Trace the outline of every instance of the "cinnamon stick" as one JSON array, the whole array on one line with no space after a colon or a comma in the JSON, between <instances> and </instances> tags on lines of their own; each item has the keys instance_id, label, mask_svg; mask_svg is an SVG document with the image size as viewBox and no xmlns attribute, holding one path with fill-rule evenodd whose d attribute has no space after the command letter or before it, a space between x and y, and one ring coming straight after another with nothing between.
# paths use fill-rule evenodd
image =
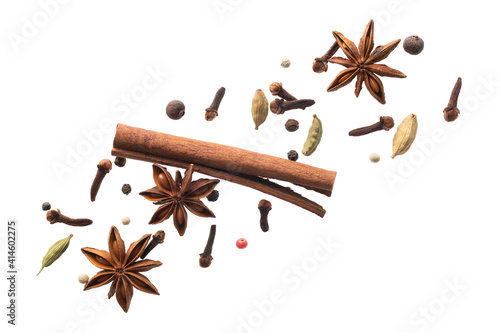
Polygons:
<instances>
[{"instance_id":1,"label":"cinnamon stick","mask_svg":"<svg viewBox=\"0 0 500 333\"><path fill-rule=\"evenodd\" d=\"M309 211L321 217L325 215L326 212L323 207L315 202L308 199L295 192L289 188L280 185L263 178L233 173L203 166L197 164L193 164L195 171L203 174L221 179L252 188L291 203ZM112 155L133 159L177 167L183 168L187 168L190 163L161 157L154 156L136 152L129 151L118 148L112 148Z\"/></svg>"},{"instance_id":2,"label":"cinnamon stick","mask_svg":"<svg viewBox=\"0 0 500 333\"><path fill-rule=\"evenodd\" d=\"M315 190L330 197L337 172L322 169L289 160L250 151L239 148L176 136L129 126L122 124L118 124L113 144L113 149L118 149L122 152L136 152L150 157L163 158L216 169L236 175L245 175L275 179L288 182ZM114 155L125 157L121 155Z\"/></svg>"}]
</instances>

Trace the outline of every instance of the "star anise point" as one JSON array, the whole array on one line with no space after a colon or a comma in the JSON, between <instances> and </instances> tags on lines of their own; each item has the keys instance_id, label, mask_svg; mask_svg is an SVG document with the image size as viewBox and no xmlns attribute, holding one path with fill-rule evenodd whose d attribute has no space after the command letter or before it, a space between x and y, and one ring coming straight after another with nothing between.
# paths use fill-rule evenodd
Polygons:
<instances>
[{"instance_id":1,"label":"star anise point","mask_svg":"<svg viewBox=\"0 0 500 333\"><path fill-rule=\"evenodd\" d=\"M391 52L398 46L400 39L391 42L385 45L374 48L374 21L370 20L357 47L353 42L345 37L342 33L335 31L332 32L338 44L348 59L337 57L332 57L328 62L339 64L347 68L340 72L331 84L327 88L328 92L335 91L347 85L357 77L355 92L357 98L361 91L363 82L371 95L382 104L385 104L385 94L382 82L377 75L401 78L405 78L407 76L399 71L382 64L375 64L388 57Z\"/></svg>"}]
</instances>

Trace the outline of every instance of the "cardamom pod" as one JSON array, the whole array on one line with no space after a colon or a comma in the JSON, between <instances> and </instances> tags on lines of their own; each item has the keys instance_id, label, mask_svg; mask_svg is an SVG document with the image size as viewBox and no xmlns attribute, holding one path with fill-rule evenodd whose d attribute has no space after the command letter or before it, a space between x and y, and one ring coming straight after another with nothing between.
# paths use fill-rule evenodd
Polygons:
<instances>
[{"instance_id":1,"label":"cardamom pod","mask_svg":"<svg viewBox=\"0 0 500 333\"><path fill-rule=\"evenodd\" d=\"M321 139L323 132L322 128L322 124L319 118L314 113L313 118L313 122L309 130L308 136L307 139L304 144L302 152L305 156L309 156L310 155L315 151L321 140Z\"/></svg>"},{"instance_id":2,"label":"cardamom pod","mask_svg":"<svg viewBox=\"0 0 500 333\"><path fill-rule=\"evenodd\" d=\"M44 268L49 266L55 262L66 250L69 246L70 240L73 236L73 234L70 234L69 236L65 238L58 241L51 246L44 257L42 261L42 266L40 270L37 275L38 276L43 269Z\"/></svg>"},{"instance_id":3,"label":"cardamom pod","mask_svg":"<svg viewBox=\"0 0 500 333\"><path fill-rule=\"evenodd\" d=\"M256 90L256 91L252 101L252 108L251 108L253 120L255 124L255 130L257 130L260 125L266 120L268 113L268 101L264 93L261 89Z\"/></svg>"},{"instance_id":4,"label":"cardamom pod","mask_svg":"<svg viewBox=\"0 0 500 333\"><path fill-rule=\"evenodd\" d=\"M410 114L404 119L398 127L393 139L392 148L393 153L390 158L393 158L398 155L402 155L408 151L412 144L416 136L418 124L416 115Z\"/></svg>"}]
</instances>

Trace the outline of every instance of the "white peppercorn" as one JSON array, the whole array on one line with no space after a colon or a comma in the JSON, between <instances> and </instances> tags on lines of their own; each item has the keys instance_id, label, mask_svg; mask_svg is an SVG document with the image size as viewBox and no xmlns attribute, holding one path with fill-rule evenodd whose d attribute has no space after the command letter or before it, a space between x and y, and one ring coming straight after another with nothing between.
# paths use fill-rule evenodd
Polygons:
<instances>
[{"instance_id":1,"label":"white peppercorn","mask_svg":"<svg viewBox=\"0 0 500 333\"><path fill-rule=\"evenodd\" d=\"M371 153L369 157L369 158L372 163L376 163L380 161L380 155L376 153Z\"/></svg>"},{"instance_id":2,"label":"white peppercorn","mask_svg":"<svg viewBox=\"0 0 500 333\"><path fill-rule=\"evenodd\" d=\"M78 276L78 281L83 284L86 284L89 280L89 276L87 274L83 273Z\"/></svg>"}]
</instances>

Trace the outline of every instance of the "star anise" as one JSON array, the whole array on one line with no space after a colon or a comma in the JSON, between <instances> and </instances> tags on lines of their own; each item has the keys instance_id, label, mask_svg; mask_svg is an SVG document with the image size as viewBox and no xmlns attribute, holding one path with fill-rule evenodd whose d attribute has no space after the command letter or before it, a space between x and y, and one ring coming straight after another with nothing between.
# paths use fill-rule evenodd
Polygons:
<instances>
[{"instance_id":1,"label":"star anise","mask_svg":"<svg viewBox=\"0 0 500 333\"><path fill-rule=\"evenodd\" d=\"M107 298L111 298L116 292L116 298L119 304L126 313L129 309L133 293L133 287L139 290L147 293L160 295L156 288L149 280L149 279L140 273L162 265L161 261L155 261L147 259L137 261L145 248L151 235L149 234L145 235L135 242L131 244L127 252L125 252L125 245L117 229L114 225L110 231L108 241L109 252L88 247L82 248L81 250L91 263L102 270L99 272L86 283L84 290L88 290L102 286L112 282Z\"/></svg>"},{"instance_id":2,"label":"star anise","mask_svg":"<svg viewBox=\"0 0 500 333\"><path fill-rule=\"evenodd\" d=\"M220 180L200 179L192 182L193 165L191 164L186 170L183 178L178 170L174 181L168 170L157 164L153 164L153 177L157 186L145 191L138 193L148 200L155 201L154 204L161 205L152 216L149 224L157 224L173 216L174 225L180 236L184 235L187 225L187 213L185 207L194 214L201 217L215 217L214 213L206 206L205 206L200 199L205 197L213 191L213 190Z\"/></svg>"},{"instance_id":3,"label":"star anise","mask_svg":"<svg viewBox=\"0 0 500 333\"><path fill-rule=\"evenodd\" d=\"M381 103L385 105L385 94L382 82L376 74L383 76L402 78L407 76L399 71L382 64L374 64L387 58L392 51L396 48L400 41L399 39L382 46L378 46L374 51L374 42L373 38L374 32L374 22L372 19L368 24L360 41L358 47L341 33L336 31L332 32L340 47L348 59L337 57L329 58L329 62L339 64L347 68L339 73L332 83L327 88L328 92L337 90L347 85L357 76L355 92L357 98L361 90L363 82L372 96Z\"/></svg>"}]
</instances>

